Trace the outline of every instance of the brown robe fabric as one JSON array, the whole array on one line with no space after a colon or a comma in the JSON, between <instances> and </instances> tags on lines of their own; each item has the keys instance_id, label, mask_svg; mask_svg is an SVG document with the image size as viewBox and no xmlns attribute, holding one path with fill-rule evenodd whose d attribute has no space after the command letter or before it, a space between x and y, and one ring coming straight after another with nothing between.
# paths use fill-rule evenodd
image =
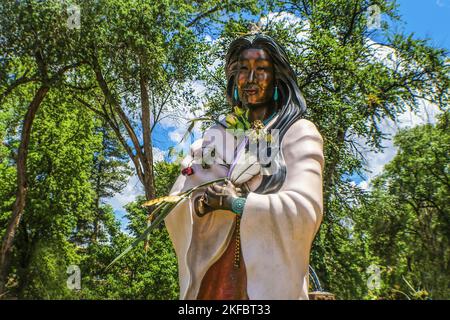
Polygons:
<instances>
[{"instance_id":1,"label":"brown robe fabric","mask_svg":"<svg viewBox=\"0 0 450 320\"><path fill-rule=\"evenodd\" d=\"M228 247L219 259L208 270L202 280L199 292L197 298L199 300L248 300L247 289L247 279L245 265L242 254L240 249L240 264L238 269L234 264L237 234L236 222L235 221L234 231Z\"/></svg>"}]
</instances>

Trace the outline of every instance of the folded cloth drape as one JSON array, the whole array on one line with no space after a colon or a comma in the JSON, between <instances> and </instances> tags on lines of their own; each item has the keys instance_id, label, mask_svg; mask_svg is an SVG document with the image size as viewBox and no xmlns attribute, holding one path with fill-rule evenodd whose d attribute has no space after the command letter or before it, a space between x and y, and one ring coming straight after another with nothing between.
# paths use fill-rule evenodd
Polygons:
<instances>
[{"instance_id":1,"label":"folded cloth drape","mask_svg":"<svg viewBox=\"0 0 450 320\"><path fill-rule=\"evenodd\" d=\"M246 268L247 292L249 299L308 299L308 268L311 245L321 223L323 207L322 200L323 140L315 126L308 120L300 119L289 128L280 144L286 166L286 178L280 190L272 194L259 194L252 191L248 194L240 226L242 253ZM218 210L199 218L192 209L193 199L204 191L199 189L192 197L181 202L165 220L166 225L178 258L180 289L180 299L196 299L204 276L212 265L222 256L232 238L234 217L232 211ZM171 194L175 195L200 183L227 176L227 167L220 164L214 164L206 168L194 163L194 174L190 176L180 175L171 190ZM193 144L190 155L183 161L184 166L201 152L202 141ZM251 191L256 190L262 177L256 176L246 183ZM233 150L221 145L218 151L225 157L235 154ZM217 125L214 130L221 130L223 135L228 134Z\"/></svg>"}]
</instances>

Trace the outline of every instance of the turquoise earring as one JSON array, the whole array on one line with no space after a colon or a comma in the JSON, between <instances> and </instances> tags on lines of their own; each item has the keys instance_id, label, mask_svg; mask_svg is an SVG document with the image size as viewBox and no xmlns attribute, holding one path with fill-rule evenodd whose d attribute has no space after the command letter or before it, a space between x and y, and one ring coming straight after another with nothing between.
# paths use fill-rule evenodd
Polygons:
<instances>
[{"instance_id":1,"label":"turquoise earring","mask_svg":"<svg viewBox=\"0 0 450 320\"><path fill-rule=\"evenodd\" d=\"M238 91L236 86L234 89L234 98L237 102L239 97L238 95Z\"/></svg>"},{"instance_id":2,"label":"turquoise earring","mask_svg":"<svg viewBox=\"0 0 450 320\"><path fill-rule=\"evenodd\" d=\"M279 96L278 92L278 88L279 87L275 86L274 93L274 101L278 101Z\"/></svg>"}]
</instances>

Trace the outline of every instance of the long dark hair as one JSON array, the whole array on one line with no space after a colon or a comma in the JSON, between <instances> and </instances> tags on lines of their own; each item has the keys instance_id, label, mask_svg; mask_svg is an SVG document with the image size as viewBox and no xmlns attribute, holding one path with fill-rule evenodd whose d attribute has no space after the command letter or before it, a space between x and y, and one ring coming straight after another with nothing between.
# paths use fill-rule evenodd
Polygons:
<instances>
[{"instance_id":1,"label":"long dark hair","mask_svg":"<svg viewBox=\"0 0 450 320\"><path fill-rule=\"evenodd\" d=\"M240 54L245 50L250 49L263 49L268 53L272 60L274 66L275 82L278 86L280 106L278 111L279 115L275 122L269 129L279 129L279 139L280 145L285 134L291 125L301 118L306 110L306 105L305 100L298 86L295 73L290 65L286 52L283 47L276 42L271 37L261 34L244 36L235 40L231 43L226 56L226 62L225 69L227 80L227 90L226 88L227 99L232 106L239 104L239 101L234 100L233 93L235 86L235 82L238 71L238 62ZM261 185L253 192L264 194L277 192L281 187L284 182L286 175L286 169L283 157L282 152L278 152L273 158L278 169L274 175L263 175Z\"/></svg>"}]
</instances>

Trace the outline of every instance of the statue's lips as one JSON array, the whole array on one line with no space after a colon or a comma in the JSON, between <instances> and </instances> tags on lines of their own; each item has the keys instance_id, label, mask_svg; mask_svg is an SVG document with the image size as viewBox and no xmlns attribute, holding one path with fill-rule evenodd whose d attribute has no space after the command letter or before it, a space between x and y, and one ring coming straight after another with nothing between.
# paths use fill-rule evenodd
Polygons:
<instances>
[{"instance_id":1,"label":"statue's lips","mask_svg":"<svg viewBox=\"0 0 450 320\"><path fill-rule=\"evenodd\" d=\"M243 91L247 94L245 95L255 95L257 93L257 89L246 89Z\"/></svg>"}]
</instances>

